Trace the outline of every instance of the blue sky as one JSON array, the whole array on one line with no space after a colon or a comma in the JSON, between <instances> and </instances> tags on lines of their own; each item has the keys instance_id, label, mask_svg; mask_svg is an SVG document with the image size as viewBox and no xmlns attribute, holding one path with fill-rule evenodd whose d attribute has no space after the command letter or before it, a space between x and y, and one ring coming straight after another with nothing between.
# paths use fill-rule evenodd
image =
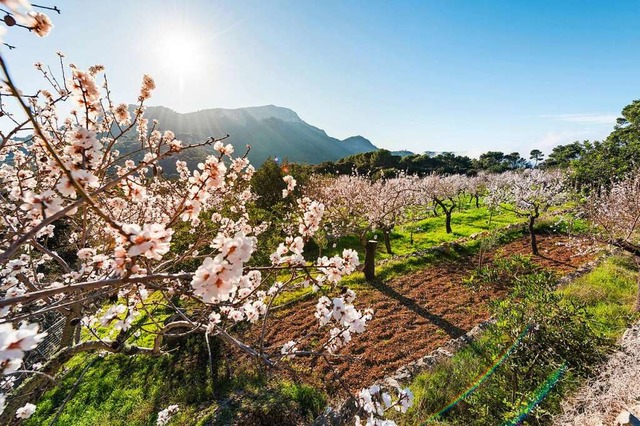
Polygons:
<instances>
[{"instance_id":1,"label":"blue sky","mask_svg":"<svg viewBox=\"0 0 640 426\"><path fill-rule=\"evenodd\" d=\"M36 61L55 65L55 50L65 51L68 60L83 68L96 63L105 64L115 100L134 103L143 73L154 75L158 87L150 104L163 105L181 112L217 107L238 107L273 104L294 109L304 120L339 138L360 134L383 148L459 152L475 155L491 149L526 154L535 147L548 153L553 146L577 140L602 138L609 133L621 108L640 96L636 78L640 64L640 2L634 1L330 1L284 0L174 1L162 0L62 1L40 0L45 4L58 4L63 14L49 13L56 27L48 38L42 40L13 28L4 39L18 48L12 51L2 50L19 85L26 91L36 87L37 76L31 64Z\"/></svg>"}]
</instances>

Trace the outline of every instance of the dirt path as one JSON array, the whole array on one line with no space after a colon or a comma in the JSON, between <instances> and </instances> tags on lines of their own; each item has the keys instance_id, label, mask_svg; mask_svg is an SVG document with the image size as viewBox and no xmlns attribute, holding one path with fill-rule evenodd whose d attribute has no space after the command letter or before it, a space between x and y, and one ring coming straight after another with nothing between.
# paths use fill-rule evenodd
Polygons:
<instances>
[{"instance_id":1,"label":"dirt path","mask_svg":"<svg viewBox=\"0 0 640 426\"><path fill-rule=\"evenodd\" d=\"M442 261L421 271L409 274L386 283L376 282L370 289L358 292L356 303L357 308L372 307L375 313L364 334L354 336L353 340L345 349L345 353L356 355L357 359L341 358L333 361L335 370L341 379L352 391L382 378L404 365L420 358L453 338L459 337L489 317L488 302L504 295L506 290L486 289L475 292L461 282L468 277L477 263L475 256L459 261ZM266 341L273 345L281 345L290 340L302 336L312 341L321 338L324 334L319 333L317 320L314 316L316 298L299 303L295 308L282 310L275 316L278 326L272 327ZM568 273L594 258L594 254L576 254L575 241L566 236L539 236L539 245L542 257L533 257L534 263L562 274ZM493 252L486 254L485 258L530 253L528 238L524 237L508 244ZM317 365L311 367L318 377L331 377L331 370L324 361L318 360ZM331 385L324 383L331 392Z\"/></svg>"}]
</instances>

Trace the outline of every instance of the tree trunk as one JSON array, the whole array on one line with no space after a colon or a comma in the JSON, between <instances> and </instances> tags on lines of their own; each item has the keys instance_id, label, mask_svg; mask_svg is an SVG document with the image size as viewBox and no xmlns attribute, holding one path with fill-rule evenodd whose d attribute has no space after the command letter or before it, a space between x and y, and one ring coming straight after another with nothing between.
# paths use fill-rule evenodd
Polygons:
<instances>
[{"instance_id":1,"label":"tree trunk","mask_svg":"<svg viewBox=\"0 0 640 426\"><path fill-rule=\"evenodd\" d=\"M81 339L81 324L79 323L76 327L75 332L74 345L76 345L80 343Z\"/></svg>"},{"instance_id":2,"label":"tree trunk","mask_svg":"<svg viewBox=\"0 0 640 426\"><path fill-rule=\"evenodd\" d=\"M539 255L536 238L534 231L534 223L536 218L533 214L529 216L528 228L530 235L530 240L531 244L532 254L537 256Z\"/></svg>"},{"instance_id":3,"label":"tree trunk","mask_svg":"<svg viewBox=\"0 0 640 426\"><path fill-rule=\"evenodd\" d=\"M434 198L435 204L441 207L445 215L445 219L446 233L448 234L452 233L451 223L451 219L452 213L456 206L455 202L450 198L449 199L452 203L449 208L445 205L443 201L436 198Z\"/></svg>"},{"instance_id":4,"label":"tree trunk","mask_svg":"<svg viewBox=\"0 0 640 426\"><path fill-rule=\"evenodd\" d=\"M71 346L74 342L74 340L77 328L80 322L80 313L81 307L78 305L73 305L70 310L66 313L65 324L62 332L60 344L61 349L65 347Z\"/></svg>"},{"instance_id":5,"label":"tree trunk","mask_svg":"<svg viewBox=\"0 0 640 426\"><path fill-rule=\"evenodd\" d=\"M451 210L444 209L445 211L446 219L445 223L446 227L446 233L448 234L452 233L451 222L452 212L453 208L452 206Z\"/></svg>"},{"instance_id":6,"label":"tree trunk","mask_svg":"<svg viewBox=\"0 0 640 426\"><path fill-rule=\"evenodd\" d=\"M477 195L475 195L475 204L476 208L479 208L479 196Z\"/></svg>"},{"instance_id":7,"label":"tree trunk","mask_svg":"<svg viewBox=\"0 0 640 426\"><path fill-rule=\"evenodd\" d=\"M388 254L392 255L393 254L390 241L390 231L384 230L383 229L383 234L385 247Z\"/></svg>"},{"instance_id":8,"label":"tree trunk","mask_svg":"<svg viewBox=\"0 0 640 426\"><path fill-rule=\"evenodd\" d=\"M374 240L366 241L365 250L365 254L364 273L366 281L370 282L375 279L375 255L378 242Z\"/></svg>"}]
</instances>

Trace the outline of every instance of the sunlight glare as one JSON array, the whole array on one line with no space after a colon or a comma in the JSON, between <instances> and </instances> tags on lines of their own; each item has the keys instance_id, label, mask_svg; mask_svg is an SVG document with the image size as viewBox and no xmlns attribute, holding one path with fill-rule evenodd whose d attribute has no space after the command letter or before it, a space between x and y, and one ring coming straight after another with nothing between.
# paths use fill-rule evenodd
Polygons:
<instances>
[{"instance_id":1,"label":"sunlight glare","mask_svg":"<svg viewBox=\"0 0 640 426\"><path fill-rule=\"evenodd\" d=\"M205 64L205 51L200 38L194 33L185 29L177 29L160 35L157 40L157 53L163 67L168 74L177 76L180 81L188 78L192 78L202 71Z\"/></svg>"}]
</instances>

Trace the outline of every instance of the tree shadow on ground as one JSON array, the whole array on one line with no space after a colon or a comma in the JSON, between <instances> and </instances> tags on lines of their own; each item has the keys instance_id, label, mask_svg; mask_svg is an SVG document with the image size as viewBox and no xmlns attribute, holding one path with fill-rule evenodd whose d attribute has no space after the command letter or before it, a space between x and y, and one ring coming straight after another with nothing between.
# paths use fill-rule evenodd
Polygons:
<instances>
[{"instance_id":1,"label":"tree shadow on ground","mask_svg":"<svg viewBox=\"0 0 640 426\"><path fill-rule=\"evenodd\" d=\"M457 338L466 334L466 330L458 327L442 317L433 313L413 300L399 293L389 286L380 280L376 279L370 283L372 287L376 289L385 295L394 299L407 308L422 317L430 321L435 325L439 327L453 338Z\"/></svg>"}]
</instances>

